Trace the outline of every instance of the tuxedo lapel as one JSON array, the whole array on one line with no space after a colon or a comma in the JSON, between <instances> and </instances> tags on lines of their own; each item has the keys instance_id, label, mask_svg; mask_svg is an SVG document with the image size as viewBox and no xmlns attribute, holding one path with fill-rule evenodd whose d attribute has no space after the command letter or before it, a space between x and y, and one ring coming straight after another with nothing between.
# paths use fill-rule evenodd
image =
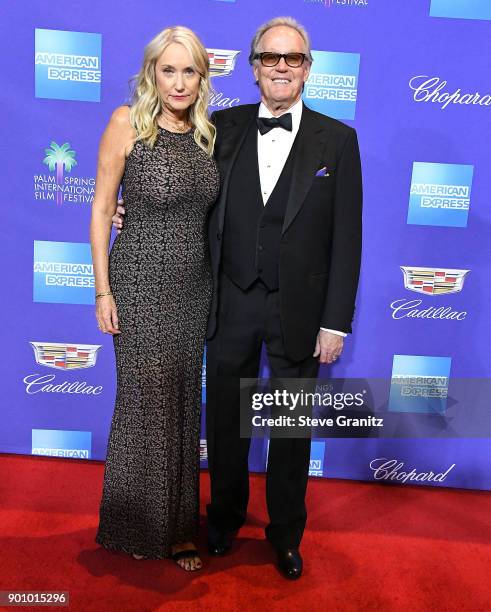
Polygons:
<instances>
[{"instance_id":1,"label":"tuxedo lapel","mask_svg":"<svg viewBox=\"0 0 491 612\"><path fill-rule=\"evenodd\" d=\"M227 199L231 173L236 159L246 137L250 125L256 118L259 105L255 105L251 107L249 112L245 113L240 117L236 117L228 120L220 127L221 132L220 141L220 149L218 157L218 162L220 173L222 177L222 184L218 203L219 217L219 228L221 233L223 228L225 213Z\"/></svg>"},{"instance_id":2,"label":"tuxedo lapel","mask_svg":"<svg viewBox=\"0 0 491 612\"><path fill-rule=\"evenodd\" d=\"M288 228L300 210L318 168L326 138L326 133L317 120L316 115L304 105L297 138L297 148L293 168L291 184L282 231L283 234Z\"/></svg>"}]
</instances>

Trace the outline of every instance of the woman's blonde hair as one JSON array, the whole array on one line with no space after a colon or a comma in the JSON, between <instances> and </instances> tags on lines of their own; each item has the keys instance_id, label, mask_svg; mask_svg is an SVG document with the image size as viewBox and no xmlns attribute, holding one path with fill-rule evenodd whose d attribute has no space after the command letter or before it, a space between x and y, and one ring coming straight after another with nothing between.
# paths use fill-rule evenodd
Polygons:
<instances>
[{"instance_id":1,"label":"woman's blonde hair","mask_svg":"<svg viewBox=\"0 0 491 612\"><path fill-rule=\"evenodd\" d=\"M130 121L137 133L137 140L141 140L151 147L154 146L158 133L157 119L162 111L162 102L157 89L155 74L155 67L157 60L168 46L173 43L178 43L184 46L191 56L193 65L200 77L198 97L189 110L189 118L194 128L194 140L210 157L213 153L215 137L215 128L208 118L207 112L210 88L209 75L209 59L207 51L195 33L191 30L182 26L176 26L165 29L152 39L145 48L142 68L133 79L132 101L130 111Z\"/></svg>"}]
</instances>

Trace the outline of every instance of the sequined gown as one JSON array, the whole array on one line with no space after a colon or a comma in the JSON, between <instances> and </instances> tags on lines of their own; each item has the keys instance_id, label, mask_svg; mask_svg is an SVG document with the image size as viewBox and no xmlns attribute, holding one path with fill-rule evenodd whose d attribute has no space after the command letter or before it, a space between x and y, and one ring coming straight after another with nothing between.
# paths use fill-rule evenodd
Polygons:
<instances>
[{"instance_id":1,"label":"sequined gown","mask_svg":"<svg viewBox=\"0 0 491 612\"><path fill-rule=\"evenodd\" d=\"M153 150L141 142L136 143L127 159L122 184L126 212L123 231L115 240L109 258L110 285L117 305L121 334L114 337L117 374L117 395L108 444L99 527L95 541L107 548L142 555L153 559L169 557L172 543L194 540L197 533L199 513L199 453L202 357L212 286L206 229L206 216L218 193L219 177L215 162L195 143L192 132L181 134L160 129Z\"/></svg>"}]
</instances>

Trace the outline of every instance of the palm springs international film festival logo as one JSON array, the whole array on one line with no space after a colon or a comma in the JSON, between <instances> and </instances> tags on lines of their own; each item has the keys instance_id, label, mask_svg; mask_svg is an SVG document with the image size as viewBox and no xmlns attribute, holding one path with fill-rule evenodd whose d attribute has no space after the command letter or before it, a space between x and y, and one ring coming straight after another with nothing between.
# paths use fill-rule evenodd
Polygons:
<instances>
[{"instance_id":1,"label":"palm springs international film festival logo","mask_svg":"<svg viewBox=\"0 0 491 612\"><path fill-rule=\"evenodd\" d=\"M34 241L33 292L33 302L84 304L94 304L95 294L95 285L91 255L90 244L84 243L74 243L43 241Z\"/></svg>"},{"instance_id":2,"label":"palm springs international film festival logo","mask_svg":"<svg viewBox=\"0 0 491 612\"><path fill-rule=\"evenodd\" d=\"M451 357L432 356L394 355L389 400L389 411L400 412L438 414L445 414L451 364Z\"/></svg>"},{"instance_id":3,"label":"palm springs international film festival logo","mask_svg":"<svg viewBox=\"0 0 491 612\"><path fill-rule=\"evenodd\" d=\"M61 145L51 140L50 146L44 149L45 156L42 161L52 174L40 173L34 175L34 199L41 201L55 202L59 205L64 203L75 204L92 204L95 192L95 177L84 177L72 175L72 171L78 164L75 152L67 141Z\"/></svg>"},{"instance_id":4,"label":"palm springs international film festival logo","mask_svg":"<svg viewBox=\"0 0 491 612\"><path fill-rule=\"evenodd\" d=\"M467 226L473 176L473 165L414 162L412 174L407 224L462 227Z\"/></svg>"},{"instance_id":5,"label":"palm springs international film festival logo","mask_svg":"<svg viewBox=\"0 0 491 612\"><path fill-rule=\"evenodd\" d=\"M98 353L102 345L56 343L50 342L29 342L34 352L34 357L37 364L49 368L66 372L95 367ZM40 393L57 393L73 395L83 395L96 396L102 394L103 386L91 384L86 381L74 379L59 381L55 373L45 374L36 373L25 376L23 380L28 395L34 395Z\"/></svg>"},{"instance_id":6,"label":"palm springs international film festival logo","mask_svg":"<svg viewBox=\"0 0 491 612\"><path fill-rule=\"evenodd\" d=\"M228 50L207 48L210 66L210 77L221 77L230 75L235 67L237 57L240 52L239 50ZM240 99L237 97L227 97L221 91L217 91L214 86L210 92L210 107L227 108L240 104Z\"/></svg>"},{"instance_id":7,"label":"palm springs international film festival logo","mask_svg":"<svg viewBox=\"0 0 491 612\"><path fill-rule=\"evenodd\" d=\"M462 292L465 279L470 270L456 269L428 268L409 266L400 266L404 280L404 287L409 291L432 297ZM467 315L467 311L459 311L447 305L437 304L425 304L422 299L397 299L390 304L393 319L398 320L406 318L414 319L451 320L463 321Z\"/></svg>"},{"instance_id":8,"label":"palm springs international film festival logo","mask_svg":"<svg viewBox=\"0 0 491 612\"><path fill-rule=\"evenodd\" d=\"M430 16L435 17L460 18L466 19L491 20L491 2L488 0L431 0L430 11Z\"/></svg>"},{"instance_id":9,"label":"palm springs international film festival logo","mask_svg":"<svg viewBox=\"0 0 491 612\"><path fill-rule=\"evenodd\" d=\"M101 34L41 29L35 29L35 98L42 98L99 102L101 86Z\"/></svg>"},{"instance_id":10,"label":"palm springs international film festival logo","mask_svg":"<svg viewBox=\"0 0 491 612\"><path fill-rule=\"evenodd\" d=\"M354 119L356 108L360 55L355 53L347 53L324 51L312 51L313 61L309 77L304 87L303 100L314 110L337 119Z\"/></svg>"},{"instance_id":11,"label":"palm springs international film festival logo","mask_svg":"<svg viewBox=\"0 0 491 612\"><path fill-rule=\"evenodd\" d=\"M38 429L32 429L32 454L59 457L85 459L91 459L92 432L84 431L52 430Z\"/></svg>"}]
</instances>

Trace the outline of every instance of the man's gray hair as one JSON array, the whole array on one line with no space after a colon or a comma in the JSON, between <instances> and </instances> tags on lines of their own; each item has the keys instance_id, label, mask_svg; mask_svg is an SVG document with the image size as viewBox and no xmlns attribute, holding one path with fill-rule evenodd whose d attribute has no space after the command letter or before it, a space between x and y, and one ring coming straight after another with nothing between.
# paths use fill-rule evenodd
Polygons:
<instances>
[{"instance_id":1,"label":"man's gray hair","mask_svg":"<svg viewBox=\"0 0 491 612\"><path fill-rule=\"evenodd\" d=\"M277 17L270 20L258 28L251 42L251 49L249 59L249 63L252 65L256 55L259 52L258 49L261 39L265 33L273 27L282 26L290 27L299 33L305 43L306 55L306 59L311 63L313 60L310 47L310 38L305 28L292 17L286 16L288 17Z\"/></svg>"}]
</instances>

